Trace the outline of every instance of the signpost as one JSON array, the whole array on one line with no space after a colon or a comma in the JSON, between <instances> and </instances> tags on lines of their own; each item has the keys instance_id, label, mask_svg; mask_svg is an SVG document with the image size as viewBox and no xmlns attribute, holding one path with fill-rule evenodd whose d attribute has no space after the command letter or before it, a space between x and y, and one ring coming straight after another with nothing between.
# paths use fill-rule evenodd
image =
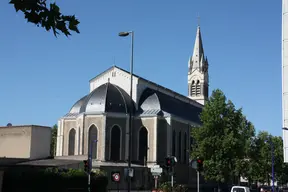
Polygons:
<instances>
[{"instance_id":1,"label":"signpost","mask_svg":"<svg viewBox=\"0 0 288 192\"><path fill-rule=\"evenodd\" d=\"M158 183L158 178L161 174L163 171L163 169L158 165L153 165L155 166L151 167L151 172L154 177L155 183L155 189L157 189L158 185L157 187Z\"/></svg>"},{"instance_id":2,"label":"signpost","mask_svg":"<svg viewBox=\"0 0 288 192\"><path fill-rule=\"evenodd\" d=\"M196 170L197 174L197 192L201 191L200 190L200 172L199 168L200 164L199 166L199 161L197 160L192 160L190 163L191 167Z\"/></svg>"},{"instance_id":3,"label":"signpost","mask_svg":"<svg viewBox=\"0 0 288 192\"><path fill-rule=\"evenodd\" d=\"M121 180L120 172L113 172L112 171L111 176L112 181L117 183L117 191L119 192L119 188L120 178Z\"/></svg>"}]
</instances>

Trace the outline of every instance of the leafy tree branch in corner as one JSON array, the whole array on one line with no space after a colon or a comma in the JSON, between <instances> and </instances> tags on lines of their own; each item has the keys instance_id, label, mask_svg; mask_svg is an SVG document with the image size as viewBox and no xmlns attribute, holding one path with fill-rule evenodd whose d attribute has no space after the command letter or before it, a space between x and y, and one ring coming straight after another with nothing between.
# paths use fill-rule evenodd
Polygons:
<instances>
[{"instance_id":1,"label":"leafy tree branch in corner","mask_svg":"<svg viewBox=\"0 0 288 192\"><path fill-rule=\"evenodd\" d=\"M51 3L48 7L46 0L11 0L9 3L14 5L16 12L20 11L23 12L28 22L33 23L39 27L43 27L44 28L48 31L52 30L56 38L59 33L60 32L66 35L67 36L71 35L71 31L73 31L77 33L80 33L78 29L78 25L80 22L76 19L75 15L64 15L60 12L60 8L55 4L57 3Z\"/></svg>"}]
</instances>

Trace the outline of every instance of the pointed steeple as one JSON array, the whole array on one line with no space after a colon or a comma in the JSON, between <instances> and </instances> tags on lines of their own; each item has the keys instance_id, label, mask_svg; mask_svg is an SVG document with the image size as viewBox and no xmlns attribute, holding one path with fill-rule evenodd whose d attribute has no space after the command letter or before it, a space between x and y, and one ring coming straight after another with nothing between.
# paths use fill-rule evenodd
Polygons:
<instances>
[{"instance_id":1,"label":"pointed steeple","mask_svg":"<svg viewBox=\"0 0 288 192\"><path fill-rule=\"evenodd\" d=\"M200 28L199 24L197 28L195 43L194 46L193 55L190 57L189 62L189 69L194 70L194 69L198 69L198 70L202 71L203 65L204 67L205 63L204 57L205 59L203 45L202 40Z\"/></svg>"},{"instance_id":2,"label":"pointed steeple","mask_svg":"<svg viewBox=\"0 0 288 192\"><path fill-rule=\"evenodd\" d=\"M205 104L208 98L209 89L209 85L208 64L208 60L204 53L203 45L199 23L198 24L194 46L193 55L189 58L188 65L188 97L198 102L198 103Z\"/></svg>"}]
</instances>

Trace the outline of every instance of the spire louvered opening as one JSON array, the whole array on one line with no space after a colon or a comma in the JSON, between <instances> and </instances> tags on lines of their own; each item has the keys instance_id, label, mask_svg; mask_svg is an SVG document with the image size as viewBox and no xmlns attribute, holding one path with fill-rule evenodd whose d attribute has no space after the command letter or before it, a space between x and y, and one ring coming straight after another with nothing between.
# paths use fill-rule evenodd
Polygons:
<instances>
[{"instance_id":1,"label":"spire louvered opening","mask_svg":"<svg viewBox=\"0 0 288 192\"><path fill-rule=\"evenodd\" d=\"M196 88L196 96L199 96L200 95L201 91L200 81L198 80L197 79Z\"/></svg>"},{"instance_id":2,"label":"spire louvered opening","mask_svg":"<svg viewBox=\"0 0 288 192\"><path fill-rule=\"evenodd\" d=\"M194 80L193 79L191 86L191 96L195 96L196 94L196 84Z\"/></svg>"}]
</instances>

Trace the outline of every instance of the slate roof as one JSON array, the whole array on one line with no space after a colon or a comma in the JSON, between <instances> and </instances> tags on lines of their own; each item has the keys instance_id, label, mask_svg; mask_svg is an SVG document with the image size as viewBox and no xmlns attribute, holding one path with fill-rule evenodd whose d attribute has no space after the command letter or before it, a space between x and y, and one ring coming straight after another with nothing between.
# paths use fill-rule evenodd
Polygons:
<instances>
[{"instance_id":1,"label":"slate roof","mask_svg":"<svg viewBox=\"0 0 288 192\"><path fill-rule=\"evenodd\" d=\"M146 88L142 94L139 101L139 107L140 111L138 112L140 116L149 115L156 115L165 116L174 115L181 118L200 124L201 124L201 122L199 116L202 110L202 108L198 107L195 106L182 101L181 100L170 96L158 91L148 88Z\"/></svg>"},{"instance_id":2,"label":"slate roof","mask_svg":"<svg viewBox=\"0 0 288 192\"><path fill-rule=\"evenodd\" d=\"M94 112L108 112L125 113L129 113L131 109L132 109L134 113L135 109L133 102L131 102L131 98L130 97L123 89L116 85L112 84L108 82L102 85L95 89L89 94L83 97L75 103L71 109L70 109L69 113L64 116L67 117L74 117L78 115L80 113L87 112L85 113Z\"/></svg>"},{"instance_id":3,"label":"slate roof","mask_svg":"<svg viewBox=\"0 0 288 192\"><path fill-rule=\"evenodd\" d=\"M169 116L173 115L186 120L191 121L198 124L202 124L201 123L199 116L202 110L203 105L199 104L195 101L184 96L171 90L156 84L136 75L133 76L143 80L155 85L168 91L175 95L174 97L161 92L148 88L143 92L140 98L138 105L138 111L136 111L136 115L143 116ZM63 117L76 117L80 113L87 112L85 113L94 112L106 112L129 113L130 108L132 108L134 113L135 107L134 108L135 102L132 107L131 106L131 99L129 95L121 88L116 85L112 84L108 82L100 86L94 90L89 94L83 97L74 104L69 113ZM113 66L92 79L90 81L110 70L114 67L128 73L130 72L115 66Z\"/></svg>"},{"instance_id":4,"label":"slate roof","mask_svg":"<svg viewBox=\"0 0 288 192\"><path fill-rule=\"evenodd\" d=\"M88 95L86 95L83 97L75 103L72 107L69 112L69 114L78 114L80 111L80 109Z\"/></svg>"},{"instance_id":5,"label":"slate roof","mask_svg":"<svg viewBox=\"0 0 288 192\"><path fill-rule=\"evenodd\" d=\"M158 84L148 80L144 78L133 73L133 76L147 82L160 88L164 89L180 98L184 100L185 100L191 104L194 104L198 106L202 106L203 108L203 105L197 102L192 99L188 98L188 97L174 91ZM112 66L106 70L99 74L93 78L88 81L90 82L104 74L108 71L109 71L114 68L118 69L124 72L129 74L130 72L115 65L113 66Z\"/></svg>"}]
</instances>

